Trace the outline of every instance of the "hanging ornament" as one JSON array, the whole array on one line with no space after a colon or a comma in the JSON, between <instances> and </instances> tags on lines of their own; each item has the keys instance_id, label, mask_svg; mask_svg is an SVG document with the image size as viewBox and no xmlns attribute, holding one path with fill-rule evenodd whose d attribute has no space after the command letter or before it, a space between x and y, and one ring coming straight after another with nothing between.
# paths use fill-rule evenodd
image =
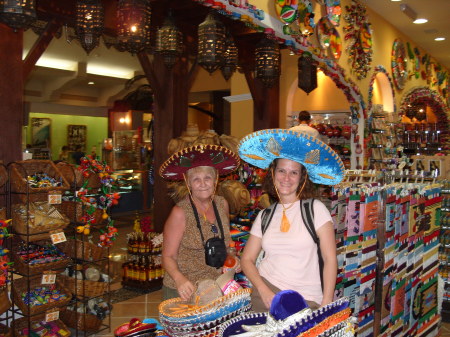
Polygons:
<instances>
[{"instance_id":1,"label":"hanging ornament","mask_svg":"<svg viewBox=\"0 0 450 337\"><path fill-rule=\"evenodd\" d=\"M231 34L227 34L226 49L224 56L224 61L222 66L221 67L221 71L224 78L228 81L231 76L236 70L238 63L238 49Z\"/></svg>"},{"instance_id":2,"label":"hanging ornament","mask_svg":"<svg viewBox=\"0 0 450 337\"><path fill-rule=\"evenodd\" d=\"M79 0L77 3L75 32L84 50L89 54L99 44L99 40L104 28L104 13L102 4L100 0Z\"/></svg>"},{"instance_id":3,"label":"hanging ornament","mask_svg":"<svg viewBox=\"0 0 450 337\"><path fill-rule=\"evenodd\" d=\"M201 23L198 28L198 64L210 73L210 74L219 68L223 62L224 56L226 49L225 43L226 37L226 33L225 26L218 20L216 18L213 12L210 12L207 16L204 22Z\"/></svg>"},{"instance_id":4,"label":"hanging ornament","mask_svg":"<svg viewBox=\"0 0 450 337\"><path fill-rule=\"evenodd\" d=\"M164 22L163 26L157 31L156 36L156 46L155 51L163 56L164 63L170 70L174 65L180 56L182 52L182 34L175 24L174 20L170 12Z\"/></svg>"},{"instance_id":5,"label":"hanging ornament","mask_svg":"<svg viewBox=\"0 0 450 337\"><path fill-rule=\"evenodd\" d=\"M265 86L270 88L277 82L280 76L281 72L281 56L278 43L272 39L267 38L269 37L264 37L255 48L255 62L256 78L260 79Z\"/></svg>"},{"instance_id":6,"label":"hanging ornament","mask_svg":"<svg viewBox=\"0 0 450 337\"><path fill-rule=\"evenodd\" d=\"M0 0L0 22L2 22L15 30L22 29L28 29L33 24L36 19L35 0Z\"/></svg>"},{"instance_id":7,"label":"hanging ornament","mask_svg":"<svg viewBox=\"0 0 450 337\"><path fill-rule=\"evenodd\" d=\"M312 91L317 88L317 67L313 59L311 53L305 52L298 58L298 87L304 91L308 94Z\"/></svg>"}]
</instances>

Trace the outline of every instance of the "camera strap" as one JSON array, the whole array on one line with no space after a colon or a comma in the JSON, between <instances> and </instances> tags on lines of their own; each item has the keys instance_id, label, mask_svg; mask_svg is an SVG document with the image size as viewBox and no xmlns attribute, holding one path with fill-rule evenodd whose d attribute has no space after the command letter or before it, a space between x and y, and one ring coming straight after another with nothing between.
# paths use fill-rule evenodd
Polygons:
<instances>
[{"instance_id":1,"label":"camera strap","mask_svg":"<svg viewBox=\"0 0 450 337\"><path fill-rule=\"evenodd\" d=\"M200 232L201 238L203 243L205 242L203 233L201 227L200 219L196 208L191 197L189 197L190 201L197 224L197 226ZM215 203L212 199L212 203L216 219L217 222L220 230L222 241L224 238L224 233L222 223Z\"/></svg>"}]
</instances>

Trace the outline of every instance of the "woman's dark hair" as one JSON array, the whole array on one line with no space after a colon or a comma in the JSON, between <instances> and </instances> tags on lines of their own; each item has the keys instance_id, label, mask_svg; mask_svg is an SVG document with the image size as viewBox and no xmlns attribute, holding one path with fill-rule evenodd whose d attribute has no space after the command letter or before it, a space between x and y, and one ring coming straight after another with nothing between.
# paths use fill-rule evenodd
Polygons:
<instances>
[{"instance_id":1,"label":"woman's dark hair","mask_svg":"<svg viewBox=\"0 0 450 337\"><path fill-rule=\"evenodd\" d=\"M309 122L311 120L311 116L309 112L305 110L301 111L300 110L298 117L298 121L301 122L299 121L304 121Z\"/></svg>"},{"instance_id":2,"label":"woman's dark hair","mask_svg":"<svg viewBox=\"0 0 450 337\"><path fill-rule=\"evenodd\" d=\"M309 175L306 175L306 170L304 166L300 164L301 171L300 173L301 177L300 178L299 185L297 188L297 195L302 187L306 179L307 179L304 187L299 197L300 200L303 200L317 197L317 190L315 184L309 179ZM268 193L270 197L274 198L275 200L279 200L276 191L272 175L272 171L274 175L277 167L278 162L280 158L276 158L278 159L273 160L269 167L264 179L263 184L263 190Z\"/></svg>"}]
</instances>

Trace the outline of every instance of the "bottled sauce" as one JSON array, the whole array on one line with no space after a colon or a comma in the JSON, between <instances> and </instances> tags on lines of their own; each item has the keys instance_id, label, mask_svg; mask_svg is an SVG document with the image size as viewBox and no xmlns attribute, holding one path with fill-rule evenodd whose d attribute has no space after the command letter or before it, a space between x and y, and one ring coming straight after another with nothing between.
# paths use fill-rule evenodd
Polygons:
<instances>
[{"instance_id":1,"label":"bottled sauce","mask_svg":"<svg viewBox=\"0 0 450 337\"><path fill-rule=\"evenodd\" d=\"M139 279L138 281L144 286L147 281L147 276L146 267L144 262L144 258L142 257L140 257L139 260Z\"/></svg>"},{"instance_id":2,"label":"bottled sauce","mask_svg":"<svg viewBox=\"0 0 450 337\"><path fill-rule=\"evenodd\" d=\"M152 260L151 260L149 264L149 269L150 269L149 273L150 277L149 276L149 281L152 281L156 279L156 272L155 265Z\"/></svg>"},{"instance_id":3,"label":"bottled sauce","mask_svg":"<svg viewBox=\"0 0 450 337\"><path fill-rule=\"evenodd\" d=\"M236 267L237 261L235 245L235 241L231 241L227 250L227 255L223 268L223 272L225 272Z\"/></svg>"}]
</instances>

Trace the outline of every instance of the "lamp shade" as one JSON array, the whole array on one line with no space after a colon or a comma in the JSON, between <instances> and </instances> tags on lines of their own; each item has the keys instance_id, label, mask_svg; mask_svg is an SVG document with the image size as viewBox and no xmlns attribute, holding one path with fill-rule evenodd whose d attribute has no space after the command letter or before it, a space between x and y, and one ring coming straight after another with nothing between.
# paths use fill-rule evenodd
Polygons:
<instances>
[{"instance_id":1,"label":"lamp shade","mask_svg":"<svg viewBox=\"0 0 450 337\"><path fill-rule=\"evenodd\" d=\"M99 40L104 28L104 12L102 4L100 0L78 0L76 10L76 25L75 30L77 37L85 51L89 54L99 44Z\"/></svg>"},{"instance_id":2,"label":"lamp shade","mask_svg":"<svg viewBox=\"0 0 450 337\"><path fill-rule=\"evenodd\" d=\"M255 64L256 78L260 79L266 87L271 87L278 81L281 71L280 72L281 62L281 56L278 44L277 42L266 37L265 36L258 44L255 49Z\"/></svg>"},{"instance_id":3,"label":"lamp shade","mask_svg":"<svg viewBox=\"0 0 450 337\"><path fill-rule=\"evenodd\" d=\"M7 25L15 30L22 29L26 29L30 27L32 23L36 20L35 0L0 0L0 21Z\"/></svg>"},{"instance_id":4,"label":"lamp shade","mask_svg":"<svg viewBox=\"0 0 450 337\"><path fill-rule=\"evenodd\" d=\"M198 64L210 73L214 72L216 70L222 65L226 48L226 31L224 25L216 18L212 11L207 16L204 22L201 23L198 28Z\"/></svg>"},{"instance_id":5,"label":"lamp shade","mask_svg":"<svg viewBox=\"0 0 450 337\"><path fill-rule=\"evenodd\" d=\"M118 44L117 49L127 51L133 54L136 54L150 48L150 38L151 12L150 1L144 0L119 0L117 12L117 34Z\"/></svg>"},{"instance_id":6,"label":"lamp shade","mask_svg":"<svg viewBox=\"0 0 450 337\"><path fill-rule=\"evenodd\" d=\"M225 51L223 64L221 67L221 71L224 78L228 81L229 79L236 70L238 63L238 49L231 34L227 34L226 46L226 50Z\"/></svg>"},{"instance_id":7,"label":"lamp shade","mask_svg":"<svg viewBox=\"0 0 450 337\"><path fill-rule=\"evenodd\" d=\"M164 22L163 26L157 31L156 36L156 47L155 51L163 56L164 62L168 68L172 68L180 56L182 52L182 34L175 24L174 20L171 14L169 13Z\"/></svg>"},{"instance_id":8,"label":"lamp shade","mask_svg":"<svg viewBox=\"0 0 450 337\"><path fill-rule=\"evenodd\" d=\"M312 91L317 88L317 67L312 57L309 53L303 53L298 60L298 87L304 91L308 94Z\"/></svg>"}]
</instances>

